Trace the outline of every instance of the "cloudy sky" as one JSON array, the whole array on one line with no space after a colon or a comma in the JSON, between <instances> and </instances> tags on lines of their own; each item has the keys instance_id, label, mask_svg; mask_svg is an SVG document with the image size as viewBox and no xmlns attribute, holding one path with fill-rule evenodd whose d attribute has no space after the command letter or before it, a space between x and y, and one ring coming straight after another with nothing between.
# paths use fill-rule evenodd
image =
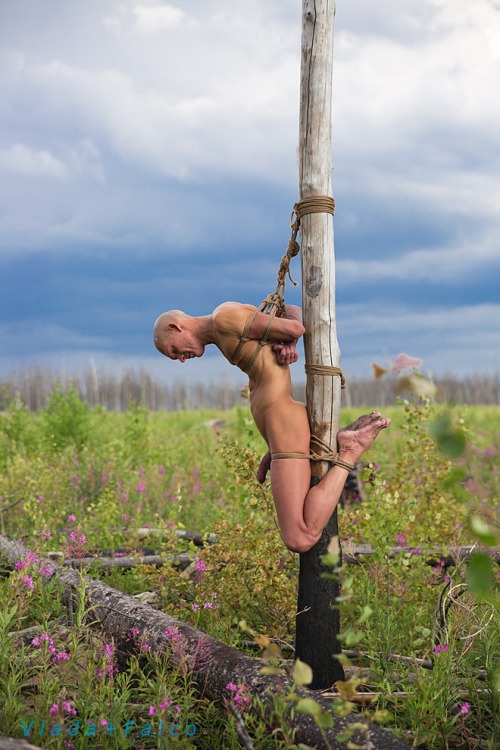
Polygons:
<instances>
[{"instance_id":1,"label":"cloudy sky","mask_svg":"<svg viewBox=\"0 0 500 750\"><path fill-rule=\"evenodd\" d=\"M151 330L155 316L171 306L202 315L229 298L257 304L275 287L277 266L288 242L290 209L296 199L301 2L291 0L0 0L1 82L0 170L2 177L0 228L0 376L33 364L56 370L85 368L91 361L101 368L145 368L158 376L197 379L237 374L215 351L184 365L166 362L152 347ZM427 373L500 373L500 0L336 0L333 135L338 335L346 373L369 377L373 359L383 364L402 350L423 359ZM289 290L289 301L300 304L300 287ZM298 259L292 274L301 279Z\"/></svg>"}]
</instances>

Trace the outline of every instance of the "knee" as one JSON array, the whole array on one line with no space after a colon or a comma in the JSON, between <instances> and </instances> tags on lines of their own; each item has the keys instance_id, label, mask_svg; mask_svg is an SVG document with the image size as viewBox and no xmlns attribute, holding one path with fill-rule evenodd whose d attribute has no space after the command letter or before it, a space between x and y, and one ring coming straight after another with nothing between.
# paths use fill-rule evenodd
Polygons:
<instances>
[{"instance_id":1,"label":"knee","mask_svg":"<svg viewBox=\"0 0 500 750\"><path fill-rule=\"evenodd\" d=\"M310 550L318 541L321 535L314 535L307 533L291 533L286 535L282 535L283 540L287 548L292 552L301 554Z\"/></svg>"}]
</instances>

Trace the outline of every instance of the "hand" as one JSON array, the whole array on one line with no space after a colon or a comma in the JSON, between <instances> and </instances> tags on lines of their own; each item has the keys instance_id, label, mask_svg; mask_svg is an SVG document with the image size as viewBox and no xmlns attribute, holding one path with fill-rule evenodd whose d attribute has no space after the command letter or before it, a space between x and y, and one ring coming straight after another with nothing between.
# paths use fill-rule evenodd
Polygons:
<instances>
[{"instance_id":1,"label":"hand","mask_svg":"<svg viewBox=\"0 0 500 750\"><path fill-rule=\"evenodd\" d=\"M289 365L297 362L299 356L296 347L296 341L294 340L273 344L272 349L275 354L278 365Z\"/></svg>"}]
</instances>

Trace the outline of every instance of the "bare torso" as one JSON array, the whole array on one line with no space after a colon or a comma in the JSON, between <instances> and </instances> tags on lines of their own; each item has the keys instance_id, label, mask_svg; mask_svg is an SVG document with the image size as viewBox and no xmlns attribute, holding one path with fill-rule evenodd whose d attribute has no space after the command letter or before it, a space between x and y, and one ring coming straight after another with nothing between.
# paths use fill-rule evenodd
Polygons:
<instances>
[{"instance_id":1,"label":"bare torso","mask_svg":"<svg viewBox=\"0 0 500 750\"><path fill-rule=\"evenodd\" d=\"M305 406L291 398L291 380L289 367L277 363L275 355L270 344L261 347L253 365L247 373L249 378L250 404L253 417L259 430L272 452L309 452L309 428ZM232 362L234 353L238 346L245 324L256 308L251 305L235 303L225 303L214 311L213 318L217 345L228 360ZM254 339L242 344L239 361L243 364L250 361L258 344L258 339ZM248 336L252 338L252 328Z\"/></svg>"}]
</instances>

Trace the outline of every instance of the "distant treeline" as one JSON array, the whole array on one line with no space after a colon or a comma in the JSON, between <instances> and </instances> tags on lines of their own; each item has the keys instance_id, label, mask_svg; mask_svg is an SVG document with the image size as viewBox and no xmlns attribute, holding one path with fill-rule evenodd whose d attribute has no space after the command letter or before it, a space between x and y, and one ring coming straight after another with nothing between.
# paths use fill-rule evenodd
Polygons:
<instances>
[{"instance_id":1,"label":"distant treeline","mask_svg":"<svg viewBox=\"0 0 500 750\"><path fill-rule=\"evenodd\" d=\"M230 409L235 405L245 403L245 390L224 378L217 382L184 383L180 379L168 384L156 381L147 371L131 371L118 375L98 373L95 368L90 367L82 373L59 375L49 370L38 368L27 369L0 380L0 388L3 395L0 399L0 405L16 395L32 412L44 408L50 395L56 387L66 390L71 387L77 392L81 400L92 406L100 405L109 411L124 411L134 404L142 404L152 410L163 410L170 411L205 408ZM500 376L477 375L460 378L451 376L433 378L438 390L438 400L451 400L456 403L481 404L500 404ZM342 393L342 405L352 407L374 406L381 407L394 405L401 394L397 394L397 380L392 378L366 379L352 377L347 379L346 389ZM305 402L305 383L294 388L294 397Z\"/></svg>"}]
</instances>

